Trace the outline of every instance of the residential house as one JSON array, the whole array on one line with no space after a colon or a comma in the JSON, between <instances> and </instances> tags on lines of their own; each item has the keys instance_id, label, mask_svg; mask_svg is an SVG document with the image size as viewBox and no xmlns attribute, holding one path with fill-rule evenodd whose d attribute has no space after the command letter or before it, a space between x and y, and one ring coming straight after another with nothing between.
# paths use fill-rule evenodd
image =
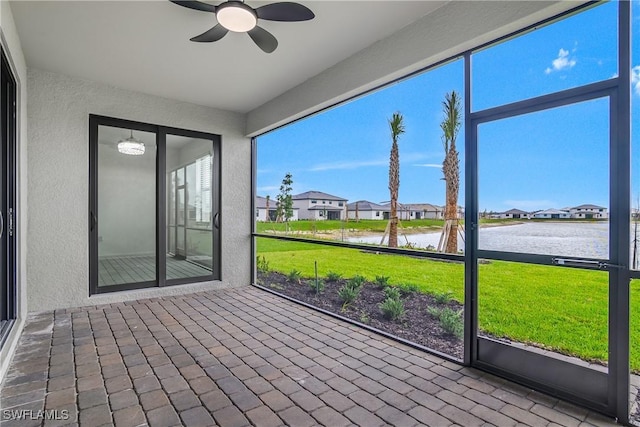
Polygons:
<instances>
[{"instance_id":1,"label":"residential house","mask_svg":"<svg viewBox=\"0 0 640 427\"><path fill-rule=\"evenodd\" d=\"M255 203L255 210L256 220L261 222L270 221L277 221L277 216L276 212L277 210L277 200L269 198L269 205L267 210L267 198L260 196L256 196ZM293 206L292 213L292 217L288 220L293 221L297 221L298 219L299 208Z\"/></svg>"},{"instance_id":2,"label":"residential house","mask_svg":"<svg viewBox=\"0 0 640 427\"><path fill-rule=\"evenodd\" d=\"M498 217L502 219L529 219L530 217L530 213L528 212L517 209L514 208L504 212L500 213Z\"/></svg>"},{"instance_id":3,"label":"residential house","mask_svg":"<svg viewBox=\"0 0 640 427\"><path fill-rule=\"evenodd\" d=\"M548 209L533 213L533 219L567 219L571 218L571 214L568 210Z\"/></svg>"},{"instance_id":4,"label":"residential house","mask_svg":"<svg viewBox=\"0 0 640 427\"><path fill-rule=\"evenodd\" d=\"M355 202L347 204L347 212L349 220L356 219L363 219L384 220L389 219L389 214L390 210L389 206L381 205L365 200L360 200Z\"/></svg>"},{"instance_id":5,"label":"residential house","mask_svg":"<svg viewBox=\"0 0 640 427\"><path fill-rule=\"evenodd\" d=\"M444 211L444 207L422 202L421 204L399 204L398 211L399 209L399 218L402 220L425 219L443 219Z\"/></svg>"},{"instance_id":6,"label":"residential house","mask_svg":"<svg viewBox=\"0 0 640 427\"><path fill-rule=\"evenodd\" d=\"M571 207L569 210L571 218L580 219L608 219L608 208L600 206L591 204L584 204L575 207Z\"/></svg>"},{"instance_id":7,"label":"residential house","mask_svg":"<svg viewBox=\"0 0 640 427\"><path fill-rule=\"evenodd\" d=\"M341 220L346 218L346 209L347 199L325 193L318 191L309 191L292 196L294 207L299 208L298 219L315 220Z\"/></svg>"}]
</instances>

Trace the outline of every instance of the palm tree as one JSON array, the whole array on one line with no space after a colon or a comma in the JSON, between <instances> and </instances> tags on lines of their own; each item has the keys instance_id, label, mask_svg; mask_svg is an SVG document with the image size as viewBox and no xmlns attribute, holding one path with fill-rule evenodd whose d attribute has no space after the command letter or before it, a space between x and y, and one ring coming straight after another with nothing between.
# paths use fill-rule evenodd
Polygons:
<instances>
[{"instance_id":1,"label":"palm tree","mask_svg":"<svg viewBox=\"0 0 640 427\"><path fill-rule=\"evenodd\" d=\"M446 199L444 216L445 218L445 228L443 231L447 237L445 248L445 253L458 253L457 239L458 229L458 202L460 178L459 161L458 152L456 148L456 140L461 123L460 118L460 100L458 95L454 90L450 93L445 94L445 99L443 103L443 109L445 117L440 125L443 133L442 138L445 155L442 169L446 186Z\"/></svg>"},{"instance_id":2,"label":"palm tree","mask_svg":"<svg viewBox=\"0 0 640 427\"><path fill-rule=\"evenodd\" d=\"M403 117L399 112L395 112L389 122L392 140L392 146L390 154L389 179L390 203L389 241L388 244L389 247L398 247L397 236L398 225L397 208L397 204L400 181L399 178L399 163L398 136L405 132L403 121Z\"/></svg>"}]
</instances>

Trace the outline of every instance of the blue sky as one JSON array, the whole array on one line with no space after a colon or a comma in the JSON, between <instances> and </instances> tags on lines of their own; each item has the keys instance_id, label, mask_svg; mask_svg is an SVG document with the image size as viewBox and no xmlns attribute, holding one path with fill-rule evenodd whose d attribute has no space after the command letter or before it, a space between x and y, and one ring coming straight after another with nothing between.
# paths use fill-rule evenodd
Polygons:
<instances>
[{"instance_id":1,"label":"blue sky","mask_svg":"<svg viewBox=\"0 0 640 427\"><path fill-rule=\"evenodd\" d=\"M441 140L442 103L445 93L454 90L463 95L464 84L462 59L450 63L264 135L258 138L258 195L276 197L281 180L286 172L293 173L293 194L310 190L324 191L351 200L389 201L388 162L391 143L388 120L396 110L403 115L406 133L400 136L400 202L444 204L445 190L441 169L444 153ZM514 207L526 210L567 207L587 203L608 206L608 101L605 99L481 125L479 129L479 188L480 210L503 211ZM617 76L617 3L611 2L565 20L477 53L472 58L472 110L476 111ZM462 172L459 204L464 204L464 132L462 128L458 140ZM640 45L640 2L634 1L634 40ZM633 103L640 103L640 67L634 68ZM633 166L634 183L640 183L640 156L634 155ZM640 49L634 47L634 64L640 64ZM633 123L640 119L640 108L634 108ZM634 129L634 140L640 146L638 131ZM634 194L640 185L634 185Z\"/></svg>"}]
</instances>

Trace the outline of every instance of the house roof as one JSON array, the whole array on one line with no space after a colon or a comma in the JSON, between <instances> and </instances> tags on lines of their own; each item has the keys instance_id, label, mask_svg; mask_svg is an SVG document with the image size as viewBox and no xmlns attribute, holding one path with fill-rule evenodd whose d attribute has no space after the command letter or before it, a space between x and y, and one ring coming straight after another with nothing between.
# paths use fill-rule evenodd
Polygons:
<instances>
[{"instance_id":1,"label":"house roof","mask_svg":"<svg viewBox=\"0 0 640 427\"><path fill-rule=\"evenodd\" d=\"M605 207L591 204L584 204L582 205L577 206L570 208L573 209L606 209Z\"/></svg>"},{"instance_id":2,"label":"house roof","mask_svg":"<svg viewBox=\"0 0 640 427\"><path fill-rule=\"evenodd\" d=\"M548 209L546 210L540 211L535 213L536 215L539 214L563 214L568 215L569 213L569 212L565 210L552 209Z\"/></svg>"},{"instance_id":3,"label":"house roof","mask_svg":"<svg viewBox=\"0 0 640 427\"><path fill-rule=\"evenodd\" d=\"M361 200L359 201L347 204L347 209L350 211L355 211L357 206L358 211L388 211L390 210L389 206L385 206L378 204L365 200Z\"/></svg>"},{"instance_id":4,"label":"house roof","mask_svg":"<svg viewBox=\"0 0 640 427\"><path fill-rule=\"evenodd\" d=\"M292 196L293 200L324 200L347 201L347 199L342 198L322 192L318 191L308 191Z\"/></svg>"},{"instance_id":5,"label":"house roof","mask_svg":"<svg viewBox=\"0 0 640 427\"><path fill-rule=\"evenodd\" d=\"M259 208L266 209L266 197L258 196L256 196L255 205L256 208ZM269 205L269 209L276 209L276 205L277 201L275 199L271 198L270 197ZM293 208L293 209L297 210L300 208L294 207Z\"/></svg>"},{"instance_id":6,"label":"house roof","mask_svg":"<svg viewBox=\"0 0 640 427\"><path fill-rule=\"evenodd\" d=\"M517 209L514 208L507 211L503 212L503 214L529 214L529 212L527 212Z\"/></svg>"}]
</instances>

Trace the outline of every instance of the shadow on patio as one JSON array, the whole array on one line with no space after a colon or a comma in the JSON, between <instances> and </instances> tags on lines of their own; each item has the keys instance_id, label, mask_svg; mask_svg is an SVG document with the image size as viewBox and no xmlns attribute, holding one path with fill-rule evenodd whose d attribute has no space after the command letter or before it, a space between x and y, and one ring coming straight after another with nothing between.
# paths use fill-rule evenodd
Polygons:
<instances>
[{"instance_id":1,"label":"shadow on patio","mask_svg":"<svg viewBox=\"0 0 640 427\"><path fill-rule=\"evenodd\" d=\"M251 286L233 290L215 291L107 305L31 314L1 391L2 425L41 425L42 417L59 418L43 422L46 426L65 424L135 426L211 425L232 426L257 425L365 425L432 426L517 425L616 425L605 417L473 369L465 368L276 297Z\"/></svg>"}]
</instances>

